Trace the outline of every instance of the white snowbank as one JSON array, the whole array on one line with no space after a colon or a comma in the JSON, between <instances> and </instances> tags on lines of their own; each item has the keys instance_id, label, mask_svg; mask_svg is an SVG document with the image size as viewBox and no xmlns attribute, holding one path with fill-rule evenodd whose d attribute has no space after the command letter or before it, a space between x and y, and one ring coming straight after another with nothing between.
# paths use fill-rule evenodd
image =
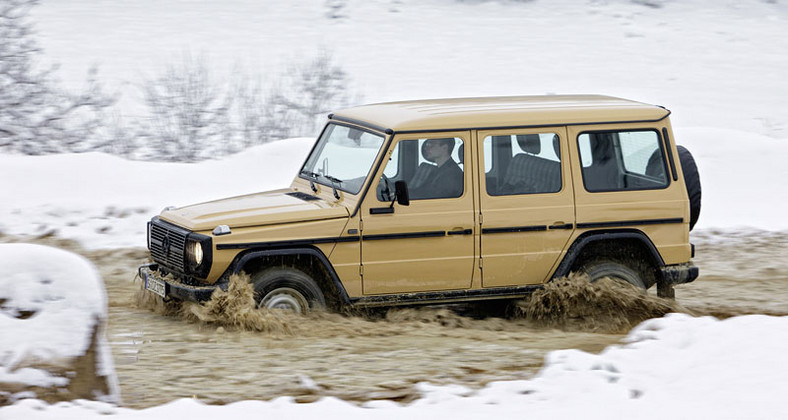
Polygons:
<instances>
[{"instance_id":1,"label":"white snowbank","mask_svg":"<svg viewBox=\"0 0 788 420\"><path fill-rule=\"evenodd\" d=\"M221 406L207 406L195 400L182 399L160 406L142 410L118 408L107 404L84 401L48 405L36 400L25 400L0 410L0 416L30 419L129 419L133 418L160 419L178 418L201 419L317 418L350 420L387 419L476 419L480 418L588 419L631 418L661 420L667 418L764 419L783 418L786 412L784 403L778 396L788 392L788 366L782 361L788 349L788 317L744 316L721 321L674 314L664 318L645 321L628 335L625 345L609 347L597 356L577 350L563 350L550 353L542 370L534 380L492 383L477 392L458 386L436 386L420 384L424 397L407 406L385 401L368 403L362 408L329 397L312 404L299 404L286 397L267 402L247 401Z\"/></svg>"},{"instance_id":2,"label":"white snowbank","mask_svg":"<svg viewBox=\"0 0 788 420\"><path fill-rule=\"evenodd\" d=\"M312 146L314 139L300 138L266 144L220 160L191 164L132 161L101 153L72 154L37 156L0 155L0 179L8 180L0 190L0 232L17 235L37 235L54 231L58 236L77 240L90 249L145 246L146 222L169 205L180 206L214 199L279 188L289 185Z\"/></svg>"},{"instance_id":3,"label":"white snowbank","mask_svg":"<svg viewBox=\"0 0 788 420\"><path fill-rule=\"evenodd\" d=\"M107 321L107 300L102 279L94 266L82 257L63 250L32 244L0 244L0 266L4 268L0 283L0 383L17 383L43 387L65 387L69 381L67 377L51 375L47 370L35 367L42 365L69 366L69 360L85 354L92 342L94 329ZM101 335L97 341L97 375L108 378L110 393L102 399L119 402L119 390L109 347L105 337Z\"/></svg>"}]
</instances>

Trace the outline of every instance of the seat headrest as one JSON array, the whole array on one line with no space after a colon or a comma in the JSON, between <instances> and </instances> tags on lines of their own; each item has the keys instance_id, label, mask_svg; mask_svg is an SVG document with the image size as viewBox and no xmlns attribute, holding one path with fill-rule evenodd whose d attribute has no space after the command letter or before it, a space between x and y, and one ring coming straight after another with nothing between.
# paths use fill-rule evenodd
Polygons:
<instances>
[{"instance_id":1,"label":"seat headrest","mask_svg":"<svg viewBox=\"0 0 788 420\"><path fill-rule=\"evenodd\" d=\"M464 162L464 143L461 143L458 149L458 162L459 164L463 164Z\"/></svg>"},{"instance_id":2,"label":"seat headrest","mask_svg":"<svg viewBox=\"0 0 788 420\"><path fill-rule=\"evenodd\" d=\"M521 149L527 153L536 155L540 153L541 149L541 143L540 138L538 134L527 134L525 135L516 135L517 142Z\"/></svg>"},{"instance_id":3,"label":"seat headrest","mask_svg":"<svg viewBox=\"0 0 788 420\"><path fill-rule=\"evenodd\" d=\"M560 148L560 141L559 137L556 133L553 138L552 143L556 156L559 160L561 159Z\"/></svg>"}]
</instances>

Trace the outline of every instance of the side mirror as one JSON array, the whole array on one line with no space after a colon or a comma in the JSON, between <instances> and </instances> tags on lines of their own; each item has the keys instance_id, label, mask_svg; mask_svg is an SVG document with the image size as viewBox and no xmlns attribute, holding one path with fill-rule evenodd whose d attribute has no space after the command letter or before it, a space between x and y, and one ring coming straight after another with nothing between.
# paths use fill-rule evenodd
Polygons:
<instances>
[{"instance_id":1,"label":"side mirror","mask_svg":"<svg viewBox=\"0 0 788 420\"><path fill-rule=\"evenodd\" d=\"M400 180L395 182L395 194L397 203L404 206L409 206L409 194L407 184L404 180Z\"/></svg>"}]
</instances>

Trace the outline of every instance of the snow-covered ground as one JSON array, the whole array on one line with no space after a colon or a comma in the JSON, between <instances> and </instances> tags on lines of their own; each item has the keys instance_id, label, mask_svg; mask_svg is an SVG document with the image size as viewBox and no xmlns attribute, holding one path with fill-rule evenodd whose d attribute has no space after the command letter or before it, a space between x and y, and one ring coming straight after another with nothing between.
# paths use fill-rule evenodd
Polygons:
<instances>
[{"instance_id":1,"label":"snow-covered ground","mask_svg":"<svg viewBox=\"0 0 788 420\"><path fill-rule=\"evenodd\" d=\"M347 1L341 19L326 19L326 1L296 2L241 0L218 2L185 0L159 1L61 0L45 2L33 12L47 57L62 64L60 74L67 86L79 86L89 65L98 64L109 86L124 91L123 112L138 113L134 86L186 50L205 53L225 78L236 63L258 69L264 78L280 72L290 60L329 47L369 102L427 97L561 93L601 93L664 105L670 108L678 142L694 152L703 184L703 208L697 230L788 229L784 211L788 197L788 90L788 5L784 1L620 0L493 1L407 0ZM404 408L384 401L360 408L332 399L300 405L285 397L269 402L247 401L214 408L186 399L140 412L87 401L49 405L31 399L0 409L0 418L89 418L112 414L118 418L258 418L262 416L341 418L469 418L487 415L511 417L782 418L788 413L779 396L788 391L784 362L788 319L762 316L737 317L725 321L672 316L646 322L631 333L627 345L611 347L598 356L570 349L550 354L541 373L534 380L492 384L480 391L423 385L424 398ZM127 161L99 154L36 157L0 156L0 233L33 235L54 232L93 248L144 246L145 222L163 208L288 185L313 141L298 138L270 144L218 161L190 165ZM2 329L2 341L22 336Z\"/></svg>"},{"instance_id":2,"label":"snow-covered ground","mask_svg":"<svg viewBox=\"0 0 788 420\"><path fill-rule=\"evenodd\" d=\"M36 400L25 400L0 410L0 417L18 419L161 419L174 418L207 419L312 418L349 420L362 419L477 419L482 416L502 419L525 418L543 419L562 418L606 419L613 418L664 419L712 418L717 419L783 419L788 412L780 396L788 392L788 367L783 361L788 344L784 338L788 333L788 318L756 315L738 317L723 321L673 314L663 318L646 321L630 332L623 345L610 347L597 355L575 350L555 351L549 355L541 372L533 380L492 383L476 392L460 386L419 385L424 397L405 407L388 401L371 402L360 407L332 398L325 398L310 404L299 404L286 396L269 402L245 401L222 406L208 406L192 399L182 399L160 406L142 410L120 408L104 403L77 401L49 405Z\"/></svg>"}]
</instances>

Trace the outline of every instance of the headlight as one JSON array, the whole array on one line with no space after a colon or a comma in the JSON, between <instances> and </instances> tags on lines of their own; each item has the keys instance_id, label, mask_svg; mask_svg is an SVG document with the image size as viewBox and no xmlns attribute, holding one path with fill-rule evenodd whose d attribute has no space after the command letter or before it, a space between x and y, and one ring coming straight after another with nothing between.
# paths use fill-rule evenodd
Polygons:
<instances>
[{"instance_id":1,"label":"headlight","mask_svg":"<svg viewBox=\"0 0 788 420\"><path fill-rule=\"evenodd\" d=\"M204 254L201 243L196 241L189 241L190 248L189 252L196 266L198 266L202 264Z\"/></svg>"},{"instance_id":2,"label":"headlight","mask_svg":"<svg viewBox=\"0 0 788 420\"><path fill-rule=\"evenodd\" d=\"M209 273L212 262L212 242L211 237L195 233L189 233L187 237L185 249L185 258L187 266L187 273L198 277L205 278Z\"/></svg>"}]
</instances>

